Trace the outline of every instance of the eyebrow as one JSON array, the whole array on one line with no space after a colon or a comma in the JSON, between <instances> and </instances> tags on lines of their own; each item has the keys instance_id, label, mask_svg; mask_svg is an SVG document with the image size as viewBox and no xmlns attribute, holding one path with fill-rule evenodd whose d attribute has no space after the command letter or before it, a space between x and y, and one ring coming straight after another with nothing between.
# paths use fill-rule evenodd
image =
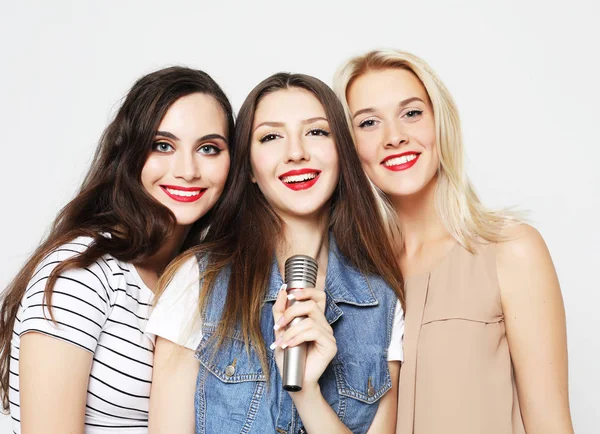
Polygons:
<instances>
[{"instance_id":1,"label":"eyebrow","mask_svg":"<svg viewBox=\"0 0 600 434\"><path fill-rule=\"evenodd\" d=\"M219 134L215 133L211 134L205 135L196 140L198 141L196 142L203 142L203 141L219 139L223 141L227 144L228 142L226 138ZM177 137L177 136L167 131L157 131L155 135L164 137L177 141L181 140Z\"/></svg>"},{"instance_id":2,"label":"eyebrow","mask_svg":"<svg viewBox=\"0 0 600 434\"><path fill-rule=\"evenodd\" d=\"M263 122L256 126L256 128L252 131L256 131L259 128L263 126L274 127L282 127L286 125L282 122ZM300 122L305 125L313 123L317 121L322 121L329 122L326 118L318 116L319 117L313 117L304 120Z\"/></svg>"},{"instance_id":3,"label":"eyebrow","mask_svg":"<svg viewBox=\"0 0 600 434\"><path fill-rule=\"evenodd\" d=\"M401 108L413 102L418 101L425 103L421 98L417 97L410 97L400 102L398 105ZM374 107L369 107L367 108L361 109L354 113L353 118L352 116L353 119L362 114L369 113L373 113L376 111Z\"/></svg>"}]
</instances>

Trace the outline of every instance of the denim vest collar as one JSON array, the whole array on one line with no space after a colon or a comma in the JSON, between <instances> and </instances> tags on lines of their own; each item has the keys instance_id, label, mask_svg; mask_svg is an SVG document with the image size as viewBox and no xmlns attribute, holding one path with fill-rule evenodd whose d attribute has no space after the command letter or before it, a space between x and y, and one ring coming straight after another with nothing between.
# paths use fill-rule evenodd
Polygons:
<instances>
[{"instance_id":1,"label":"denim vest collar","mask_svg":"<svg viewBox=\"0 0 600 434\"><path fill-rule=\"evenodd\" d=\"M375 306L379 304L377 299L369 284L368 279L359 271L345 260L338 247L332 234L330 234L329 241L328 263L325 284L325 290L330 297L327 298L326 318L330 324L337 320L344 312L336 305L344 303L359 306ZM284 282L280 273L276 258L274 257L272 263L269 284L264 300L266 302L271 302L275 301L281 286Z\"/></svg>"}]
</instances>

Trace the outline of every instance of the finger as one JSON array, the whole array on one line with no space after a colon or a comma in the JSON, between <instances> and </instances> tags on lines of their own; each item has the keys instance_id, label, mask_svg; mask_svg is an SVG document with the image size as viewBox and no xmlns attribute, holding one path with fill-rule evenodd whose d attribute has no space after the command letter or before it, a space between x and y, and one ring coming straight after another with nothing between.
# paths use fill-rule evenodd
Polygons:
<instances>
[{"instance_id":1,"label":"finger","mask_svg":"<svg viewBox=\"0 0 600 434\"><path fill-rule=\"evenodd\" d=\"M309 317L323 324L328 323L323 312L314 300L305 300L307 301L298 302L287 308L279 318L275 325L275 329L283 328L296 318L299 317Z\"/></svg>"},{"instance_id":2,"label":"finger","mask_svg":"<svg viewBox=\"0 0 600 434\"><path fill-rule=\"evenodd\" d=\"M272 309L274 322L275 324L279 321L283 314L286 309L287 301L285 287L283 284L275 302ZM280 327L274 326L275 336L276 341L282 334L284 330L279 328Z\"/></svg>"},{"instance_id":3,"label":"finger","mask_svg":"<svg viewBox=\"0 0 600 434\"><path fill-rule=\"evenodd\" d=\"M301 290L295 290L292 294L288 294L288 299L295 299L299 301L302 301L311 299L315 301L324 312L325 308L326 300L326 295L325 291L314 289L316 288L306 288Z\"/></svg>"},{"instance_id":4,"label":"finger","mask_svg":"<svg viewBox=\"0 0 600 434\"><path fill-rule=\"evenodd\" d=\"M317 346L320 352L327 354L334 354L337 350L336 340L316 329L312 328L311 329L301 332L288 342L284 342L280 348L284 349L288 347L294 347L306 343L312 342Z\"/></svg>"},{"instance_id":5,"label":"finger","mask_svg":"<svg viewBox=\"0 0 600 434\"><path fill-rule=\"evenodd\" d=\"M275 302L272 309L273 314L275 322L277 322L283 313L286 309L287 303L285 284L283 284L280 289Z\"/></svg>"},{"instance_id":6,"label":"finger","mask_svg":"<svg viewBox=\"0 0 600 434\"><path fill-rule=\"evenodd\" d=\"M315 330L326 335L331 339L335 339L333 333L329 326L326 328L321 325L310 318L306 318L293 326L287 329L283 334L278 345L284 345L288 343L294 339L299 335L309 330Z\"/></svg>"}]
</instances>

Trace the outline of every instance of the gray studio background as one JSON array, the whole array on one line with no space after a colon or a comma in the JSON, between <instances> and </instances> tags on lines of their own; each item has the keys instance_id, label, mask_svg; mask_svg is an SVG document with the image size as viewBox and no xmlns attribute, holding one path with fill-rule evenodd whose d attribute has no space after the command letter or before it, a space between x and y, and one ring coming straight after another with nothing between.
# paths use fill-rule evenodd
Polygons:
<instances>
[{"instance_id":1,"label":"gray studio background","mask_svg":"<svg viewBox=\"0 0 600 434\"><path fill-rule=\"evenodd\" d=\"M376 47L395 47L411 51L427 60L444 80L457 101L462 117L470 176L486 204L499 207L512 205L529 210L532 223L541 231L551 251L561 283L567 313L571 409L577 434L596 434L600 428L600 314L600 252L600 140L598 136L600 86L598 4L592 1L518 1L488 2L479 0L414 2L400 1L207 2L89 1L16 2L0 1L0 173L2 190L0 220L0 289L5 287L35 247L60 208L73 196L89 163L97 141L128 88L140 75L167 65L182 64L207 70L223 87L237 110L250 89L265 77L280 70L312 74L330 83L335 69L348 56ZM11 433L9 416L0 416L0 433Z\"/></svg>"}]
</instances>

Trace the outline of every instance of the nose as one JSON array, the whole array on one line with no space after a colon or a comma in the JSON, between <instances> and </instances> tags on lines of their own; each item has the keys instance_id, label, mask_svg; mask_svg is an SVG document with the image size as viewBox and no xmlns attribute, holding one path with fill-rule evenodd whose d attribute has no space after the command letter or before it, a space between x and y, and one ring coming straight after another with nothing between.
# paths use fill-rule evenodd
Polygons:
<instances>
[{"instance_id":1,"label":"nose","mask_svg":"<svg viewBox=\"0 0 600 434\"><path fill-rule=\"evenodd\" d=\"M404 130L400 124L400 121L394 121L385 123L385 148L395 148L400 146L409 142L409 137Z\"/></svg>"},{"instance_id":2,"label":"nose","mask_svg":"<svg viewBox=\"0 0 600 434\"><path fill-rule=\"evenodd\" d=\"M190 182L196 179L200 178L200 165L194 155L186 152L176 152L173 165L173 174L175 178L182 179L186 181Z\"/></svg>"},{"instance_id":3,"label":"nose","mask_svg":"<svg viewBox=\"0 0 600 434\"><path fill-rule=\"evenodd\" d=\"M288 141L287 148L286 163L291 162L310 161L310 155L307 149L302 136L296 136L292 135Z\"/></svg>"}]
</instances>

